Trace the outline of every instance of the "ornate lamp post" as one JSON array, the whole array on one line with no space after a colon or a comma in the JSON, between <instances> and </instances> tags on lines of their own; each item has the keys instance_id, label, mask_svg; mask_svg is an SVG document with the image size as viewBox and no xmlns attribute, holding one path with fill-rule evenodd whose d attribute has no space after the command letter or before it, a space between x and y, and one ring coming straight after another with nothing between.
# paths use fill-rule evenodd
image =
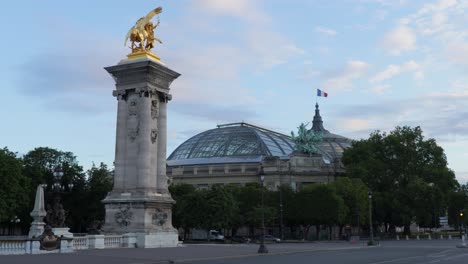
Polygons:
<instances>
[{"instance_id":1,"label":"ornate lamp post","mask_svg":"<svg viewBox=\"0 0 468 264\"><path fill-rule=\"evenodd\" d=\"M375 244L374 240L373 227L372 222L373 224L372 217L372 192L370 191L368 192L369 204L369 222L370 238L368 244L370 246Z\"/></svg>"},{"instance_id":2,"label":"ornate lamp post","mask_svg":"<svg viewBox=\"0 0 468 264\"><path fill-rule=\"evenodd\" d=\"M53 194L53 203L52 207L48 205L46 218L47 224L55 228L60 227L58 228L64 227L65 217L65 212L61 203L61 193L63 193L65 189L65 185L62 185L62 180L64 173L61 167L57 167L53 173L53 183L51 187ZM67 186L69 190L73 188L73 184L69 183Z\"/></svg>"},{"instance_id":3,"label":"ornate lamp post","mask_svg":"<svg viewBox=\"0 0 468 264\"><path fill-rule=\"evenodd\" d=\"M264 180L265 176L263 170L263 168L262 167L260 171L261 187L261 195L262 215L262 234L260 244L260 246L258 250L258 253L264 254L268 253L268 250L265 245L265 229L264 202Z\"/></svg>"}]
</instances>

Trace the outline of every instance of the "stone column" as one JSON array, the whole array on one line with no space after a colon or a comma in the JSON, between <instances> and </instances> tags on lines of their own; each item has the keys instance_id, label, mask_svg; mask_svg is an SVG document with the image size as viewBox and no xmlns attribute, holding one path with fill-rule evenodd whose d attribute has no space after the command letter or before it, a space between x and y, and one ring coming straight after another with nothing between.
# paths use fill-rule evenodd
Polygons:
<instances>
[{"instance_id":1,"label":"stone column","mask_svg":"<svg viewBox=\"0 0 468 264\"><path fill-rule=\"evenodd\" d=\"M137 91L139 94L139 101L138 116L139 120L138 137L137 139L138 149L136 161L137 175L137 190L145 192L151 191L147 189L152 189L149 183L151 178L150 172L152 152L157 152L151 148L151 107L150 96L148 92L143 90Z\"/></svg>"},{"instance_id":2,"label":"stone column","mask_svg":"<svg viewBox=\"0 0 468 264\"><path fill-rule=\"evenodd\" d=\"M163 194L167 194L168 190L166 170L166 163L167 135L167 104L170 99L170 94L163 94L160 102L158 124L158 133L159 131L158 140L158 147L157 170L157 192Z\"/></svg>"},{"instance_id":3,"label":"stone column","mask_svg":"<svg viewBox=\"0 0 468 264\"><path fill-rule=\"evenodd\" d=\"M103 201L106 211L106 217L103 231L107 234L127 234L131 233L137 247L149 248L154 247L175 247L178 243L178 237L177 230L172 227L172 206L174 202L167 190L166 161L167 129L167 102L170 98L169 85L180 75L158 62L148 59L136 59L121 62L117 65L105 68L113 77L116 83L116 89L114 93L118 100L115 165L115 181L114 188Z\"/></svg>"},{"instance_id":4,"label":"stone column","mask_svg":"<svg viewBox=\"0 0 468 264\"><path fill-rule=\"evenodd\" d=\"M114 92L114 96L117 97L118 103L117 115L116 130L116 137L115 156L114 167L115 167L114 174L114 188L112 189L122 191L126 185L125 182L125 158L126 140L125 140L127 128L126 123L127 118L126 117L127 108L126 95L125 91Z\"/></svg>"}]
</instances>

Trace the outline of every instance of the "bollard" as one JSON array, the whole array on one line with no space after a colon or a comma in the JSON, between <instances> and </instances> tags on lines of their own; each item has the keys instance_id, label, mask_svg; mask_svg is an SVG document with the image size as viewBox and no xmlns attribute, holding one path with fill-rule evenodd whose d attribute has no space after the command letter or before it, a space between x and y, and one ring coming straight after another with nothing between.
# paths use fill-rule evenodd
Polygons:
<instances>
[{"instance_id":1,"label":"bollard","mask_svg":"<svg viewBox=\"0 0 468 264\"><path fill-rule=\"evenodd\" d=\"M396 235L396 240L400 240L399 237L399 235Z\"/></svg>"},{"instance_id":2,"label":"bollard","mask_svg":"<svg viewBox=\"0 0 468 264\"><path fill-rule=\"evenodd\" d=\"M450 240L452 240L452 235L449 235L448 238Z\"/></svg>"},{"instance_id":3,"label":"bollard","mask_svg":"<svg viewBox=\"0 0 468 264\"><path fill-rule=\"evenodd\" d=\"M420 238L418 234L416 237L417 240L420 240Z\"/></svg>"},{"instance_id":4,"label":"bollard","mask_svg":"<svg viewBox=\"0 0 468 264\"><path fill-rule=\"evenodd\" d=\"M405 239L408 240L409 240L409 236L407 234Z\"/></svg>"},{"instance_id":5,"label":"bollard","mask_svg":"<svg viewBox=\"0 0 468 264\"><path fill-rule=\"evenodd\" d=\"M432 240L431 236L432 235L428 234L428 240Z\"/></svg>"},{"instance_id":6,"label":"bollard","mask_svg":"<svg viewBox=\"0 0 468 264\"><path fill-rule=\"evenodd\" d=\"M443 234L441 234L440 237L441 240L445 239L444 238Z\"/></svg>"}]
</instances>

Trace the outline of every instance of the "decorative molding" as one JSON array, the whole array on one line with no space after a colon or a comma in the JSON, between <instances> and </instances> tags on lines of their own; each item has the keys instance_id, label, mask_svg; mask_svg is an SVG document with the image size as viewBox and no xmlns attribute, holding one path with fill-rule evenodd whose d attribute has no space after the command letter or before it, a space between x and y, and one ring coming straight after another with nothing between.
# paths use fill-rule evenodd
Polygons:
<instances>
[{"instance_id":1,"label":"decorative molding","mask_svg":"<svg viewBox=\"0 0 468 264\"><path fill-rule=\"evenodd\" d=\"M119 212L115 213L115 220L118 225L122 227L126 227L131 224L131 221L133 217L133 213L130 210L130 206L127 204L125 207L119 206Z\"/></svg>"},{"instance_id":2,"label":"decorative molding","mask_svg":"<svg viewBox=\"0 0 468 264\"><path fill-rule=\"evenodd\" d=\"M151 142L154 144L156 141L158 134L157 129L152 129L151 132Z\"/></svg>"},{"instance_id":3,"label":"decorative molding","mask_svg":"<svg viewBox=\"0 0 468 264\"><path fill-rule=\"evenodd\" d=\"M152 217L152 221L153 225L163 226L166 222L168 218L168 214L162 210L158 208L156 208L156 212L154 213Z\"/></svg>"},{"instance_id":4,"label":"decorative molding","mask_svg":"<svg viewBox=\"0 0 468 264\"><path fill-rule=\"evenodd\" d=\"M159 115L159 104L158 100L152 100L151 103L151 115L152 119L156 119Z\"/></svg>"},{"instance_id":5,"label":"decorative molding","mask_svg":"<svg viewBox=\"0 0 468 264\"><path fill-rule=\"evenodd\" d=\"M129 100L128 105L128 112L129 116L131 116L135 115L136 116L138 112L138 103L136 99L134 98L133 98Z\"/></svg>"},{"instance_id":6,"label":"decorative molding","mask_svg":"<svg viewBox=\"0 0 468 264\"><path fill-rule=\"evenodd\" d=\"M117 98L117 100L126 100L127 95L127 91L125 90L114 90L112 93L113 96Z\"/></svg>"},{"instance_id":7,"label":"decorative molding","mask_svg":"<svg viewBox=\"0 0 468 264\"><path fill-rule=\"evenodd\" d=\"M128 135L129 139L133 142L137 137L139 132L139 128L137 127L135 128L128 128Z\"/></svg>"}]
</instances>

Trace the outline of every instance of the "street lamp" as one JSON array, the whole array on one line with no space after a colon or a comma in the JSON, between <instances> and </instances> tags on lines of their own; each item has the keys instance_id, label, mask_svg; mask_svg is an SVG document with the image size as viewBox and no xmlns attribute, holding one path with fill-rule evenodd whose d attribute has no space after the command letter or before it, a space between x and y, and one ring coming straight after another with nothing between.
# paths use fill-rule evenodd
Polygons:
<instances>
[{"instance_id":1,"label":"street lamp","mask_svg":"<svg viewBox=\"0 0 468 264\"><path fill-rule=\"evenodd\" d=\"M459 228L460 238L462 238L462 218L464 215L463 211L460 211L459 214Z\"/></svg>"},{"instance_id":2,"label":"street lamp","mask_svg":"<svg viewBox=\"0 0 468 264\"><path fill-rule=\"evenodd\" d=\"M65 212L61 203L61 193L65 191L65 187L66 186L62 185L62 180L64 173L61 167L57 167L53 172L53 182L51 188L53 195L53 203L52 207L48 206L47 211L46 220L49 225L53 227L64 227L65 217ZM70 182L67 186L69 191L73 188L73 183Z\"/></svg>"},{"instance_id":3,"label":"street lamp","mask_svg":"<svg viewBox=\"0 0 468 264\"><path fill-rule=\"evenodd\" d=\"M268 253L268 250L265 245L265 225L264 206L264 180L265 176L263 170L263 168L261 168L259 174L260 174L261 186L261 191L262 219L262 234L260 244L260 246L257 253L264 254Z\"/></svg>"},{"instance_id":4,"label":"street lamp","mask_svg":"<svg viewBox=\"0 0 468 264\"><path fill-rule=\"evenodd\" d=\"M374 245L375 245L373 233L372 216L372 192L370 191L368 192L369 204L369 225L370 235L370 239L368 243L369 246Z\"/></svg>"}]
</instances>

